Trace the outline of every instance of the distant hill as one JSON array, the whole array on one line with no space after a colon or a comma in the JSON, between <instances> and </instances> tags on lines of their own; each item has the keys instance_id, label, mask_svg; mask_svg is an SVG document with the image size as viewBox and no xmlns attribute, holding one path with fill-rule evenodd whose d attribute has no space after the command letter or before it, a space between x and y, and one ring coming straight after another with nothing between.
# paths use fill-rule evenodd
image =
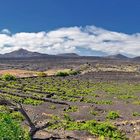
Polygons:
<instances>
[{"instance_id":1,"label":"distant hill","mask_svg":"<svg viewBox=\"0 0 140 140\"><path fill-rule=\"evenodd\" d=\"M33 58L38 57L56 57L54 56L63 57L78 57L79 55L75 53L65 53L56 55L52 55L44 54L37 52L32 52L25 49L21 49L23 48L16 50L9 53L1 54L0 53L0 58L28 58L35 57Z\"/></svg>"},{"instance_id":2,"label":"distant hill","mask_svg":"<svg viewBox=\"0 0 140 140\"><path fill-rule=\"evenodd\" d=\"M0 57L7 58L22 58L35 57L41 57L48 56L48 54L42 54L37 52L33 52L23 49L18 49L20 50L13 51L9 53L6 53L2 55L0 55Z\"/></svg>"},{"instance_id":3,"label":"distant hill","mask_svg":"<svg viewBox=\"0 0 140 140\"><path fill-rule=\"evenodd\" d=\"M138 61L140 61L140 56L136 57L134 57L133 60Z\"/></svg>"},{"instance_id":4,"label":"distant hill","mask_svg":"<svg viewBox=\"0 0 140 140\"><path fill-rule=\"evenodd\" d=\"M115 59L130 59L128 57L121 54L117 54L115 55L111 55L106 57L106 58Z\"/></svg>"},{"instance_id":5,"label":"distant hill","mask_svg":"<svg viewBox=\"0 0 140 140\"><path fill-rule=\"evenodd\" d=\"M55 57L69 57L67 58L81 57L95 59L106 59L104 58L111 59L117 59L124 60L131 59L121 54L112 55L104 57L94 56L81 56L75 53L65 53L54 55L45 54L37 52L32 52L25 49L21 49L23 48L16 50L9 53L1 54L0 53L0 58L40 58ZM140 57L136 57L131 60L140 60Z\"/></svg>"},{"instance_id":6,"label":"distant hill","mask_svg":"<svg viewBox=\"0 0 140 140\"><path fill-rule=\"evenodd\" d=\"M70 57L79 57L79 55L75 53L63 53L61 54L57 54L57 56Z\"/></svg>"}]
</instances>

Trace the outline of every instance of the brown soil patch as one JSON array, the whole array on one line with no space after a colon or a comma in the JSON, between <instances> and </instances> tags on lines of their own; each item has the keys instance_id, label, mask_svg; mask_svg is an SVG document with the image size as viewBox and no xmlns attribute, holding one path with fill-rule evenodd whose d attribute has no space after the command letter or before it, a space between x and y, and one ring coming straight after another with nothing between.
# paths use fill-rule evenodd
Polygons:
<instances>
[{"instance_id":1,"label":"brown soil patch","mask_svg":"<svg viewBox=\"0 0 140 140\"><path fill-rule=\"evenodd\" d=\"M55 75L56 73L61 71L66 72L70 70L71 69L50 69L44 72L45 73L49 76Z\"/></svg>"},{"instance_id":2,"label":"brown soil patch","mask_svg":"<svg viewBox=\"0 0 140 140\"><path fill-rule=\"evenodd\" d=\"M8 69L6 70L0 70L0 75L6 74L10 74L16 76L17 77L21 77L19 78L24 77L31 77L38 76L38 73L40 72L27 70L13 69ZM47 74L45 75L52 76L56 74L56 73L60 71L64 71L65 72L71 70L69 69L50 69L50 70L43 72Z\"/></svg>"},{"instance_id":3,"label":"brown soil patch","mask_svg":"<svg viewBox=\"0 0 140 140\"><path fill-rule=\"evenodd\" d=\"M33 71L24 70L14 69L9 69L7 70L0 70L0 75L6 74L10 74L15 76L18 77L28 77L37 76L37 72Z\"/></svg>"}]
</instances>

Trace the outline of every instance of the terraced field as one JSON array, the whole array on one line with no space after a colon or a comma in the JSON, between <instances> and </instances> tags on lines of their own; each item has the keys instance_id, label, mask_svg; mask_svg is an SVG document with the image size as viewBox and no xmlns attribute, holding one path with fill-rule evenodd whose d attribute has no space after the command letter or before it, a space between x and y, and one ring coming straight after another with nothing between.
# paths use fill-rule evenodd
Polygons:
<instances>
[{"instance_id":1,"label":"terraced field","mask_svg":"<svg viewBox=\"0 0 140 140\"><path fill-rule=\"evenodd\" d=\"M126 139L126 137L131 139L139 139L140 125L139 127L140 121L139 119L140 115L140 82L138 82L140 78L138 73L116 73L109 72L103 73L90 73L83 75L61 77L57 76L45 77L23 78L17 79L12 81L8 81L0 80L0 96L6 99L14 100L23 104L28 114L33 120L35 119L37 125L44 124L49 121L50 122L58 122L54 123L50 127L36 133L35 137L41 138L45 138L49 137L50 133L54 132L65 139L69 137L80 139L86 139L90 138L95 139L99 138L107 137L111 139ZM129 82L128 79L132 79ZM94 127L90 127L93 125Z\"/></svg>"}]
</instances>

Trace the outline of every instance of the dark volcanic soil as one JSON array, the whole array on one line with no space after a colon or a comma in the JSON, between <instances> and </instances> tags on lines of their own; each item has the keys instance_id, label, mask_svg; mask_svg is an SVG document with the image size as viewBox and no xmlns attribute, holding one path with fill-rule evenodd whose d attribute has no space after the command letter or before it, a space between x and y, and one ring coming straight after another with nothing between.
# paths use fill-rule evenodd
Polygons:
<instances>
[{"instance_id":1,"label":"dark volcanic soil","mask_svg":"<svg viewBox=\"0 0 140 140\"><path fill-rule=\"evenodd\" d=\"M113 71L94 71L89 73L74 76L62 77L57 77L55 76L42 78L40 81L36 78L27 78L19 79L14 88L13 87L13 92L21 94L25 92L34 96L39 95L46 90L50 90L49 88L55 88L52 95L47 98L53 99L57 99L65 101L69 104L69 106L57 104L45 102L40 105L35 106L31 105L24 105L28 113L32 120L35 120L38 125L46 123L51 117L56 115L61 118L69 107L70 106L76 106L78 110L70 112L66 112L76 121L95 120L100 122L105 121L109 121L117 126L120 130L124 131L129 138L133 140L140 140L140 115L133 116L133 113L136 112L140 113L140 75L139 71L135 72ZM56 58L34 59L24 59L18 60L14 59L6 60L7 59L0 60L0 69L19 69L40 71L44 71L49 69L62 68L74 68L84 64L89 63L93 67L98 64L107 65L115 65L119 67L123 65L135 65L139 66L139 62L115 60L83 57L73 58L65 58L60 57ZM72 131L74 132L57 130L56 133L62 135L66 138L67 135L82 140L90 138L93 139L97 139L86 132ZM69 93L69 97L74 96L74 100L78 96L78 100L75 101L73 100L71 101L64 98L59 95L57 95L57 91L65 91L65 86L69 85L70 83L70 87L67 87L67 90L74 89L73 91ZM78 94L78 91L74 95L74 91L78 89L79 91L83 87L85 82L87 85L85 88L89 89L95 86L96 90L92 92L87 94L81 93L82 91ZM114 120L108 120L106 116L111 111L115 111L120 113L120 117ZM36 137L45 138L49 136L48 131L45 130L37 133ZM63 93L63 97L67 97L67 91ZM7 92L8 90L12 92L8 84L6 91ZM75 83L71 82L76 81L77 86L75 90L75 88ZM58 90L56 91L57 88L54 86L58 85ZM17 85L22 88L17 89ZM83 100L87 98L87 102ZM46 89L43 88L46 86ZM48 80L50 77L50 81ZM33 91L29 90L33 89Z\"/></svg>"},{"instance_id":2,"label":"dark volcanic soil","mask_svg":"<svg viewBox=\"0 0 140 140\"><path fill-rule=\"evenodd\" d=\"M107 97L105 92L100 90L95 92L98 96L97 95L96 100L100 101L101 100L111 100L113 104L99 104L93 103L73 102L67 102L72 106L76 106L78 107L78 111L74 112L70 112L68 113L74 120L79 121L92 120L96 120L100 122L104 121L108 121L106 117L108 112L110 111L114 111L119 112L120 116L119 118L114 120L110 120L113 124L117 126L120 130L123 130L130 139L135 140L139 140L140 138L139 131L140 133L140 117L138 116L132 116L133 112L140 112L140 106L135 104L131 104L132 100L130 99L126 99L122 100L118 99L116 95L108 96ZM62 80L70 80L70 81L78 79L80 81L89 81L95 83L106 82L104 83L108 82L111 84L115 82L116 83L120 86L125 83L134 84L140 84L140 76L138 73L108 72L97 72L93 73L89 73L84 75L72 76L64 78L59 79ZM30 106L27 105L26 107L30 116L35 117L33 116L38 116L37 118L37 122L42 122L46 121L51 118L49 117L52 115L56 115L62 117L66 108L69 108L65 105L59 105L55 104L56 108L52 110L50 107L54 104L51 103L44 103L36 107ZM69 131L64 134L61 135L64 136L69 135L69 133L74 137L81 139L84 137L81 133L81 137L77 135L73 132L72 135ZM86 138L84 138L85 140L89 138L96 139L91 136L92 135L86 134L85 133ZM92 115L94 114L88 113L92 110L96 111L97 115ZM139 99L140 95L140 89L137 94L135 94ZM37 136L41 136L41 132L40 131ZM58 77L53 77L54 79Z\"/></svg>"},{"instance_id":3,"label":"dark volcanic soil","mask_svg":"<svg viewBox=\"0 0 140 140\"><path fill-rule=\"evenodd\" d=\"M139 64L139 62L138 61L126 60L116 60L104 58L94 57L72 57L74 58L66 57L59 57L55 56L57 57L40 58L25 58L27 59L20 58L18 59L14 58L0 59L0 69L16 69L31 70L36 71L34 70L41 71L45 71L49 69L62 68L73 68L86 63L90 63L93 67L94 66L97 64L101 64L106 65L108 64L121 66L119 65L133 64L131 65Z\"/></svg>"}]
</instances>

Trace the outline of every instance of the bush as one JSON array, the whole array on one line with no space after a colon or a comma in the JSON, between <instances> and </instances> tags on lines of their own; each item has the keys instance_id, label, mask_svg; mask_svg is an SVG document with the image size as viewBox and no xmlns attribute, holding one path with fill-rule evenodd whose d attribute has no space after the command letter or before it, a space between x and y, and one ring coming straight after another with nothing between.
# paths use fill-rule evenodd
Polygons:
<instances>
[{"instance_id":1,"label":"bush","mask_svg":"<svg viewBox=\"0 0 140 140\"><path fill-rule=\"evenodd\" d=\"M63 71L59 72L55 75L58 76L63 76L61 77L69 76L69 73L67 72L61 72Z\"/></svg>"},{"instance_id":2,"label":"bush","mask_svg":"<svg viewBox=\"0 0 140 140\"><path fill-rule=\"evenodd\" d=\"M109 119L114 119L112 120L119 118L120 117L119 113L114 111L110 111L107 115L108 120Z\"/></svg>"},{"instance_id":3,"label":"bush","mask_svg":"<svg viewBox=\"0 0 140 140\"><path fill-rule=\"evenodd\" d=\"M99 114L97 113L99 112L92 110L91 109L89 113L95 116Z\"/></svg>"},{"instance_id":4,"label":"bush","mask_svg":"<svg viewBox=\"0 0 140 140\"><path fill-rule=\"evenodd\" d=\"M29 135L26 131L23 130L18 122L13 119L12 118L10 115L11 114L1 113L0 114L0 136L1 140L30 140Z\"/></svg>"},{"instance_id":5,"label":"bush","mask_svg":"<svg viewBox=\"0 0 140 140\"><path fill-rule=\"evenodd\" d=\"M75 75L80 74L80 71L72 70L68 73L71 75Z\"/></svg>"},{"instance_id":6,"label":"bush","mask_svg":"<svg viewBox=\"0 0 140 140\"><path fill-rule=\"evenodd\" d=\"M138 112L133 112L133 116L140 116L140 113Z\"/></svg>"},{"instance_id":7,"label":"bush","mask_svg":"<svg viewBox=\"0 0 140 140\"><path fill-rule=\"evenodd\" d=\"M65 71L61 71L56 74L56 76L64 76L75 75L80 74L80 71L72 70L68 71L67 72Z\"/></svg>"},{"instance_id":8,"label":"bush","mask_svg":"<svg viewBox=\"0 0 140 140\"><path fill-rule=\"evenodd\" d=\"M2 74L2 79L6 81L16 80L16 77L10 74L4 74L3 76Z\"/></svg>"},{"instance_id":9,"label":"bush","mask_svg":"<svg viewBox=\"0 0 140 140\"><path fill-rule=\"evenodd\" d=\"M57 108L56 107L55 105L51 105L49 108L53 110Z\"/></svg>"},{"instance_id":10,"label":"bush","mask_svg":"<svg viewBox=\"0 0 140 140\"><path fill-rule=\"evenodd\" d=\"M38 72L37 75L37 76L42 77L48 76L45 74L47 73L42 72Z\"/></svg>"},{"instance_id":11,"label":"bush","mask_svg":"<svg viewBox=\"0 0 140 140\"><path fill-rule=\"evenodd\" d=\"M33 99L29 98L25 99L23 102L24 104L35 105L33 106L39 105L43 103L43 101Z\"/></svg>"},{"instance_id":12,"label":"bush","mask_svg":"<svg viewBox=\"0 0 140 140\"><path fill-rule=\"evenodd\" d=\"M19 112L14 112L16 111L13 112L10 114L12 119L19 121L20 121L20 122L25 120L24 116Z\"/></svg>"},{"instance_id":13,"label":"bush","mask_svg":"<svg viewBox=\"0 0 140 140\"><path fill-rule=\"evenodd\" d=\"M79 108L75 106L71 106L63 111L68 112L76 112L78 109Z\"/></svg>"}]
</instances>

